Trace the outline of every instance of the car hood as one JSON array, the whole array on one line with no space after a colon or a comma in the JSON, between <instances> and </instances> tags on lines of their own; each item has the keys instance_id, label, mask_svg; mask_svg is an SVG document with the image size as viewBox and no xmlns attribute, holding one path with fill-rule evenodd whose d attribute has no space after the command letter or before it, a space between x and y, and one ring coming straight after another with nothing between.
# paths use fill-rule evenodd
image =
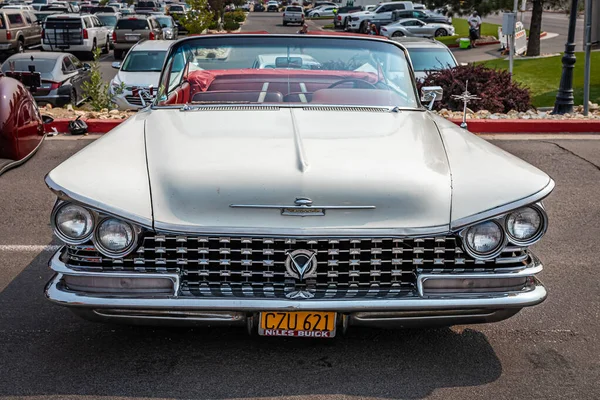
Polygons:
<instances>
[{"instance_id":1,"label":"car hood","mask_svg":"<svg viewBox=\"0 0 600 400\"><path fill-rule=\"evenodd\" d=\"M114 79L115 84L119 84L123 83L127 86L132 86L147 87L151 85L155 88L157 88L159 83L160 76L160 72L127 72L120 70L117 74Z\"/></svg>"},{"instance_id":2,"label":"car hood","mask_svg":"<svg viewBox=\"0 0 600 400\"><path fill-rule=\"evenodd\" d=\"M444 233L543 198L553 189L554 182L542 171L444 119L422 111L379 112L330 108L326 110L242 107L238 110L206 107L196 111L157 109L140 112L51 171L45 180L50 188L77 201L157 229L186 232L231 233L341 234L348 233L399 235ZM370 209L327 209L324 216L283 216L279 208L233 208L229 205L270 206L293 206L298 197L309 197L315 206L375 206Z\"/></svg>"},{"instance_id":3,"label":"car hood","mask_svg":"<svg viewBox=\"0 0 600 400\"><path fill-rule=\"evenodd\" d=\"M446 156L435 124L422 111L370 112L319 111L308 109L275 108L261 111L183 111L161 110L153 113L146 121L146 137L149 173L155 222L155 227L183 231L209 231L225 226L243 230L284 230L397 229L408 232L435 227L446 230L449 221L451 197L451 182ZM309 197L315 206L374 206L374 209L327 209L324 216L283 216L280 209L260 208L233 208L229 205L294 206L295 198Z\"/></svg>"}]
</instances>

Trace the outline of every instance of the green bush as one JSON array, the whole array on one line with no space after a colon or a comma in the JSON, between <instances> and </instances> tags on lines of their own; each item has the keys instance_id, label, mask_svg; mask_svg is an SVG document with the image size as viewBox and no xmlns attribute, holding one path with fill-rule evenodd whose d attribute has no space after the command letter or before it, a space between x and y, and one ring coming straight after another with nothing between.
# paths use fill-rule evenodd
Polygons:
<instances>
[{"instance_id":1,"label":"green bush","mask_svg":"<svg viewBox=\"0 0 600 400\"><path fill-rule=\"evenodd\" d=\"M233 31L237 30L240 26L241 25L237 22L233 21L225 21L224 25L224 29L227 31Z\"/></svg>"},{"instance_id":2,"label":"green bush","mask_svg":"<svg viewBox=\"0 0 600 400\"><path fill-rule=\"evenodd\" d=\"M245 21L246 17L246 15L243 10L237 10L232 13L234 21L240 23Z\"/></svg>"}]
</instances>

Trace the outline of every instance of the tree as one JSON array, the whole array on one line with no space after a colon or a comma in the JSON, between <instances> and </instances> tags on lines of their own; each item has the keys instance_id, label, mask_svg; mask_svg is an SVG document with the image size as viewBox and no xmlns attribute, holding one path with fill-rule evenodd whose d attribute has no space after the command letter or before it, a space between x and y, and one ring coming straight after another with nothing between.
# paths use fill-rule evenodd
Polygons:
<instances>
[{"instance_id":1,"label":"tree","mask_svg":"<svg viewBox=\"0 0 600 400\"><path fill-rule=\"evenodd\" d=\"M178 18L178 20L190 34L199 34L209 27L210 24L213 19L213 13L209 11L208 0L188 0L187 3L190 8L187 12Z\"/></svg>"},{"instance_id":2,"label":"tree","mask_svg":"<svg viewBox=\"0 0 600 400\"><path fill-rule=\"evenodd\" d=\"M529 35L526 56L540 56L540 43L541 27L543 10L544 0L533 0L533 6L531 18Z\"/></svg>"}]
</instances>

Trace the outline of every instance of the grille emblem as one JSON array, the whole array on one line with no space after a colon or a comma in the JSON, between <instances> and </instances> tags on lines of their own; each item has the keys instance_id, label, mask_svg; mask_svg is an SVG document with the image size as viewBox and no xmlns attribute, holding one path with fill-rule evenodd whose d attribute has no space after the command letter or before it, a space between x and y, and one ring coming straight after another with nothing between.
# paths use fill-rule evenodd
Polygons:
<instances>
[{"instance_id":1,"label":"grille emblem","mask_svg":"<svg viewBox=\"0 0 600 400\"><path fill-rule=\"evenodd\" d=\"M303 280L310 277L316 277L317 261L316 252L300 249L288 253L288 256L285 262L286 269L289 275L298 280Z\"/></svg>"}]
</instances>

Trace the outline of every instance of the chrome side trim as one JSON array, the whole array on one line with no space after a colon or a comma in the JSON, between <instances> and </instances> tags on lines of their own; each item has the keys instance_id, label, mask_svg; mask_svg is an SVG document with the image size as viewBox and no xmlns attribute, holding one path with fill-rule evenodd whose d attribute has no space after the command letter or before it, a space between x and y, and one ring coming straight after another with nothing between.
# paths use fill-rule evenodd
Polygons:
<instances>
[{"instance_id":1,"label":"chrome side trim","mask_svg":"<svg viewBox=\"0 0 600 400\"><path fill-rule=\"evenodd\" d=\"M421 274L417 275L417 290L420 297L427 298L446 298L444 299L469 296L461 293L454 294L430 295L425 296L424 293L423 283L428 279L496 279L509 278L532 277L543 270L543 266L537 257L531 254L532 261L530 266L524 269L513 272L507 273L492 272L488 273L483 272L479 273L443 274Z\"/></svg>"},{"instance_id":2,"label":"chrome side trim","mask_svg":"<svg viewBox=\"0 0 600 400\"><path fill-rule=\"evenodd\" d=\"M141 273L117 272L101 272L74 270L59 259L62 252L62 248L57 251L49 261L49 266L57 275L61 280L63 275L90 277L98 277L105 278L109 277L114 278L120 278L143 279L147 278L170 279L173 284L173 296L177 297L180 285L180 279L179 274L173 273Z\"/></svg>"},{"instance_id":3,"label":"chrome side trim","mask_svg":"<svg viewBox=\"0 0 600 400\"><path fill-rule=\"evenodd\" d=\"M91 198L77 194L65 188L53 181L48 173L45 178L45 182L48 188L57 195L60 200L70 201L93 210L97 212L110 215L139 225L152 230L152 219L146 218L113 206L101 203Z\"/></svg>"},{"instance_id":4,"label":"chrome side trim","mask_svg":"<svg viewBox=\"0 0 600 400\"><path fill-rule=\"evenodd\" d=\"M471 216L452 221L451 221L450 226L451 230L455 231L463 227L506 213L518 208L535 203L545 198L551 193L555 186L554 180L550 178L548 184L539 191L531 195L516 201L475 214Z\"/></svg>"},{"instance_id":5,"label":"chrome side trim","mask_svg":"<svg viewBox=\"0 0 600 400\"><path fill-rule=\"evenodd\" d=\"M233 235L243 235L251 237L263 236L274 237L286 236L317 237L327 236L338 237L352 236L367 237L371 237L408 236L413 237L445 235L450 234L449 225L444 225L428 227L402 228L376 228L372 229L356 228L267 228L245 227L227 227L195 226L171 224L158 221L154 223L155 231L159 232L181 234L202 234L215 235L222 234L226 236Z\"/></svg>"}]
</instances>

